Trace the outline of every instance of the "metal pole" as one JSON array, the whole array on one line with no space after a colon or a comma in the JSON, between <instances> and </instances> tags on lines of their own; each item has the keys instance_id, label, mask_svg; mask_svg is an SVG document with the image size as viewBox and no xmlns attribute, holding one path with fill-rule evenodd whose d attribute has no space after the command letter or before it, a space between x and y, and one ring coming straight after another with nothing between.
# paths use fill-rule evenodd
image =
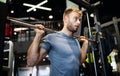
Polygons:
<instances>
[{"instance_id":1,"label":"metal pole","mask_svg":"<svg viewBox=\"0 0 120 76\"><path fill-rule=\"evenodd\" d=\"M94 48L92 44L91 43L93 42L89 42L89 44L91 47L92 54L94 62L95 75L96 76L97 76L97 74L96 63L95 59ZM85 12L87 17L88 28L89 34L90 39L92 39L92 37L90 25L89 17L88 12Z\"/></svg>"},{"instance_id":2,"label":"metal pole","mask_svg":"<svg viewBox=\"0 0 120 76\"><path fill-rule=\"evenodd\" d=\"M94 21L97 33L97 36L98 48L99 49L102 62L102 70L103 68L102 72L103 71L102 75L105 76L106 76L106 71L104 59L103 52L102 44L101 40L101 36L102 32L101 34L101 29L100 25L97 20L97 12L96 14L97 11L95 9L94 16Z\"/></svg>"}]
</instances>

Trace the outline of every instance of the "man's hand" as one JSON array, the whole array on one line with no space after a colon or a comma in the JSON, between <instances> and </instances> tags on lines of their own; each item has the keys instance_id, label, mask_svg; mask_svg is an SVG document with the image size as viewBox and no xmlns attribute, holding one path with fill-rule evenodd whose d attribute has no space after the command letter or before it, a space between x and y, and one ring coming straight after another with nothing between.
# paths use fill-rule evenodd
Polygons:
<instances>
[{"instance_id":1,"label":"man's hand","mask_svg":"<svg viewBox=\"0 0 120 76\"><path fill-rule=\"evenodd\" d=\"M35 24L36 29L34 29L37 35L42 36L43 36L45 32L44 29L45 27L43 25L39 24Z\"/></svg>"},{"instance_id":2,"label":"man's hand","mask_svg":"<svg viewBox=\"0 0 120 76\"><path fill-rule=\"evenodd\" d=\"M81 36L77 38L79 42L88 42L88 41L85 36Z\"/></svg>"}]
</instances>

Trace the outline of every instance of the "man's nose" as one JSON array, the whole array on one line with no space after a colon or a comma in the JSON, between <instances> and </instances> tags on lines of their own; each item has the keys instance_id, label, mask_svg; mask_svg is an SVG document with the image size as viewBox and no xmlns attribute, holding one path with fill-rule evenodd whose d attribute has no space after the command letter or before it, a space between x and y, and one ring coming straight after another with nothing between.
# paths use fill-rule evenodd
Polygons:
<instances>
[{"instance_id":1,"label":"man's nose","mask_svg":"<svg viewBox=\"0 0 120 76\"><path fill-rule=\"evenodd\" d=\"M78 19L77 22L79 25L81 21Z\"/></svg>"}]
</instances>

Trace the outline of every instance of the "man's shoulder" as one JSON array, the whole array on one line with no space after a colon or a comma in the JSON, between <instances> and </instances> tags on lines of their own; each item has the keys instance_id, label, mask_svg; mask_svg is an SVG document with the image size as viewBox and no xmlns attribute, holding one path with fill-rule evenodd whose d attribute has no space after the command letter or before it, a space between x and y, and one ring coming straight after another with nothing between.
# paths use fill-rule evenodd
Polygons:
<instances>
[{"instance_id":1,"label":"man's shoulder","mask_svg":"<svg viewBox=\"0 0 120 76\"><path fill-rule=\"evenodd\" d=\"M52 33L45 35L48 36L54 36L59 35L59 32L54 32L56 33Z\"/></svg>"},{"instance_id":2,"label":"man's shoulder","mask_svg":"<svg viewBox=\"0 0 120 76\"><path fill-rule=\"evenodd\" d=\"M50 33L46 35L45 34L45 38L53 38L59 35L58 32L54 32L56 33Z\"/></svg>"}]
</instances>

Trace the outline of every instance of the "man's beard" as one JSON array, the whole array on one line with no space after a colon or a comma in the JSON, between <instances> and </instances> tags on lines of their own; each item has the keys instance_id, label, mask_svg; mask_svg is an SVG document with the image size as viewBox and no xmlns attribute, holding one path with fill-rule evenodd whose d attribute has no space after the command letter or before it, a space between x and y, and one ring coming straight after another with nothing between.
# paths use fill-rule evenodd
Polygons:
<instances>
[{"instance_id":1,"label":"man's beard","mask_svg":"<svg viewBox=\"0 0 120 76\"><path fill-rule=\"evenodd\" d=\"M67 28L67 29L73 33L77 32L78 29L74 29L72 25L68 25Z\"/></svg>"}]
</instances>

